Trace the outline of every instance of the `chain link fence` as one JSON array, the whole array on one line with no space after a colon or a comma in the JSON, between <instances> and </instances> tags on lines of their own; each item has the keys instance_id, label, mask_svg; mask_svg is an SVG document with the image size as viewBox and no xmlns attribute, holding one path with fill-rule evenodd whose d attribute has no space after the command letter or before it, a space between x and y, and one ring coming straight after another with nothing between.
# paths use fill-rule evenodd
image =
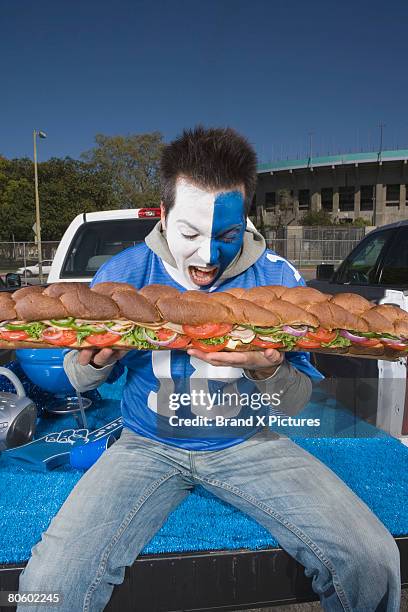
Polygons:
<instances>
[{"instance_id":1,"label":"chain link fence","mask_svg":"<svg viewBox=\"0 0 408 612\"><path fill-rule=\"evenodd\" d=\"M331 240L319 239L311 240L304 238L299 238L295 236L285 239L266 239L267 247L289 260L297 266L314 266L323 263L328 263L339 264L359 242L359 240L346 239L338 240Z\"/></svg>"},{"instance_id":2,"label":"chain link fence","mask_svg":"<svg viewBox=\"0 0 408 612\"><path fill-rule=\"evenodd\" d=\"M357 242L365 236L366 231L365 227L330 226L302 226L302 238L308 240L324 240L353 241Z\"/></svg>"},{"instance_id":3,"label":"chain link fence","mask_svg":"<svg viewBox=\"0 0 408 612\"><path fill-rule=\"evenodd\" d=\"M277 238L267 237L266 242L268 247L280 255L286 258L298 266L314 266L321 263L330 263L337 264L341 262L359 242L363 235L359 229L353 234L343 235L343 238L334 238L333 230L326 233L323 228L311 228L312 232L304 232L302 237L295 235L284 238ZM3 275L9 272L19 272L25 281L38 277L38 245L33 242L0 242L0 274ZM42 250L43 272L46 277L58 246L59 242L42 242Z\"/></svg>"},{"instance_id":4,"label":"chain link fence","mask_svg":"<svg viewBox=\"0 0 408 612\"><path fill-rule=\"evenodd\" d=\"M332 226L287 226L278 231L266 231L266 241L269 248L291 261L297 266L315 266L322 263L340 264L350 252L364 237L372 228L362 227Z\"/></svg>"},{"instance_id":5,"label":"chain link fence","mask_svg":"<svg viewBox=\"0 0 408 612\"><path fill-rule=\"evenodd\" d=\"M26 280L34 277L38 277L39 272L38 267L38 245L33 242L0 242L0 274L4 275L10 272L18 272ZM44 270L44 276L47 276L52 261L55 255L59 242L47 242L42 242L42 247L41 251Z\"/></svg>"}]
</instances>

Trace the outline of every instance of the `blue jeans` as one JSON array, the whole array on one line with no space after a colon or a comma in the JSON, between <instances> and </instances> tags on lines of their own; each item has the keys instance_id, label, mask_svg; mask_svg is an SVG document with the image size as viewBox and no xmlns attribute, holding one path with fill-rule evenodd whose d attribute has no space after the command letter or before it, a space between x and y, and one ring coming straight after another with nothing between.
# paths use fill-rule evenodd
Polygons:
<instances>
[{"instance_id":1,"label":"blue jeans","mask_svg":"<svg viewBox=\"0 0 408 612\"><path fill-rule=\"evenodd\" d=\"M163 444L138 435L125 426L121 436L80 479L32 552L32 557L20 577L20 591L60 591L64 598L62 605L54 607L30 605L17 607L17 611L99 612L105 608L115 584L123 583L126 566L132 565L139 553L163 524L166 518L197 484L252 517L272 534L286 551L303 565L325 610L369 612L379 611L397 612L400 608L400 560L398 548L391 534L362 501L329 469L317 459L287 438L265 429L243 443L218 451L192 451Z\"/></svg>"}]
</instances>

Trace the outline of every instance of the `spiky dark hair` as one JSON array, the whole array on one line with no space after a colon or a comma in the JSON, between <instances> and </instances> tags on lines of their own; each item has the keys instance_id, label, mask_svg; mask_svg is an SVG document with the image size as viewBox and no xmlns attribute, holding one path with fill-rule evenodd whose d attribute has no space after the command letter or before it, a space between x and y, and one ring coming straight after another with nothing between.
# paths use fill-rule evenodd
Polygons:
<instances>
[{"instance_id":1,"label":"spiky dark hair","mask_svg":"<svg viewBox=\"0 0 408 612\"><path fill-rule=\"evenodd\" d=\"M212 128L206 129L201 124L190 130L184 130L182 135L164 147L161 158L160 169L163 205L167 214L174 204L176 180L180 177L188 178L202 188L216 189L231 188L243 183L245 190L245 208L248 213L255 192L257 176L257 161L256 154L253 148L245 138L231 128Z\"/></svg>"}]
</instances>

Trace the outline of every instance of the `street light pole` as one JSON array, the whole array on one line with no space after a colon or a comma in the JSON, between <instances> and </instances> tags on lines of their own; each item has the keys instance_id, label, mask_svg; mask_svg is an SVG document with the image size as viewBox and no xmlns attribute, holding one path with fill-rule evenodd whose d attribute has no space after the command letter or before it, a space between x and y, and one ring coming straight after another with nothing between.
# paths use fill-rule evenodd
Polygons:
<instances>
[{"instance_id":1,"label":"street light pole","mask_svg":"<svg viewBox=\"0 0 408 612\"><path fill-rule=\"evenodd\" d=\"M38 175L37 152L37 144L36 140L38 135L41 138L46 138L46 134L42 131L38 131L34 129L33 132L34 163L34 171L35 193L36 224L36 229L35 234L37 238L38 256L39 276L39 280L41 284L43 280L42 267L42 252L41 233L40 210L39 196L38 183Z\"/></svg>"},{"instance_id":2,"label":"street light pole","mask_svg":"<svg viewBox=\"0 0 408 612\"><path fill-rule=\"evenodd\" d=\"M383 130L386 125L380 122L378 126L380 130L380 140L378 156L377 163L377 168L376 183L374 187L373 210L373 222L374 226L377 226L377 191L379 183L380 177L381 168L382 160L381 160L383 144Z\"/></svg>"},{"instance_id":3,"label":"street light pole","mask_svg":"<svg viewBox=\"0 0 408 612\"><path fill-rule=\"evenodd\" d=\"M380 147L379 152L381 158L382 149L383 145L383 128L387 126L386 125L382 123L379 124L380 134Z\"/></svg>"},{"instance_id":4,"label":"street light pole","mask_svg":"<svg viewBox=\"0 0 408 612\"><path fill-rule=\"evenodd\" d=\"M312 131L308 133L309 137L309 155L310 165L312 161L313 149L313 137L314 133Z\"/></svg>"}]
</instances>

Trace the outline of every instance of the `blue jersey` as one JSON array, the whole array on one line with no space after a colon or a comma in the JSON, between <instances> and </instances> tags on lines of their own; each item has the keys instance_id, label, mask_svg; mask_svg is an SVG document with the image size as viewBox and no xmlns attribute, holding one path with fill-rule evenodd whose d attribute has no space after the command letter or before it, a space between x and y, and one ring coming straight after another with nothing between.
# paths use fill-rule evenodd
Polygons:
<instances>
[{"instance_id":1,"label":"blue jersey","mask_svg":"<svg viewBox=\"0 0 408 612\"><path fill-rule=\"evenodd\" d=\"M212 366L180 350L168 350L152 351L134 350L127 354L115 369L118 376L126 365L127 375L122 398L122 413L125 425L139 434L164 443L192 450L216 450L240 443L258 431L262 427L211 427L196 419L195 425L177 426L170 425L171 417L176 415L179 420L205 416L207 408L193 402L203 390L216 401L225 388L234 389L234 393L248 396L258 391L257 387L244 376L241 369ZM152 251L144 242L115 255L100 268L93 279L92 284L106 281L127 282L138 288L156 283L172 286L181 291L186 290L168 274L161 258ZM215 291L222 291L235 287L248 288L258 286L278 284L290 287L305 284L298 271L286 260L269 250L265 250L256 263L240 274L219 284ZM323 376L311 365L308 352L287 352L286 357L293 366L313 379L319 380ZM250 407L237 405L228 412L231 417L248 416ZM179 399L183 393L192 400L180 405Z\"/></svg>"}]
</instances>

